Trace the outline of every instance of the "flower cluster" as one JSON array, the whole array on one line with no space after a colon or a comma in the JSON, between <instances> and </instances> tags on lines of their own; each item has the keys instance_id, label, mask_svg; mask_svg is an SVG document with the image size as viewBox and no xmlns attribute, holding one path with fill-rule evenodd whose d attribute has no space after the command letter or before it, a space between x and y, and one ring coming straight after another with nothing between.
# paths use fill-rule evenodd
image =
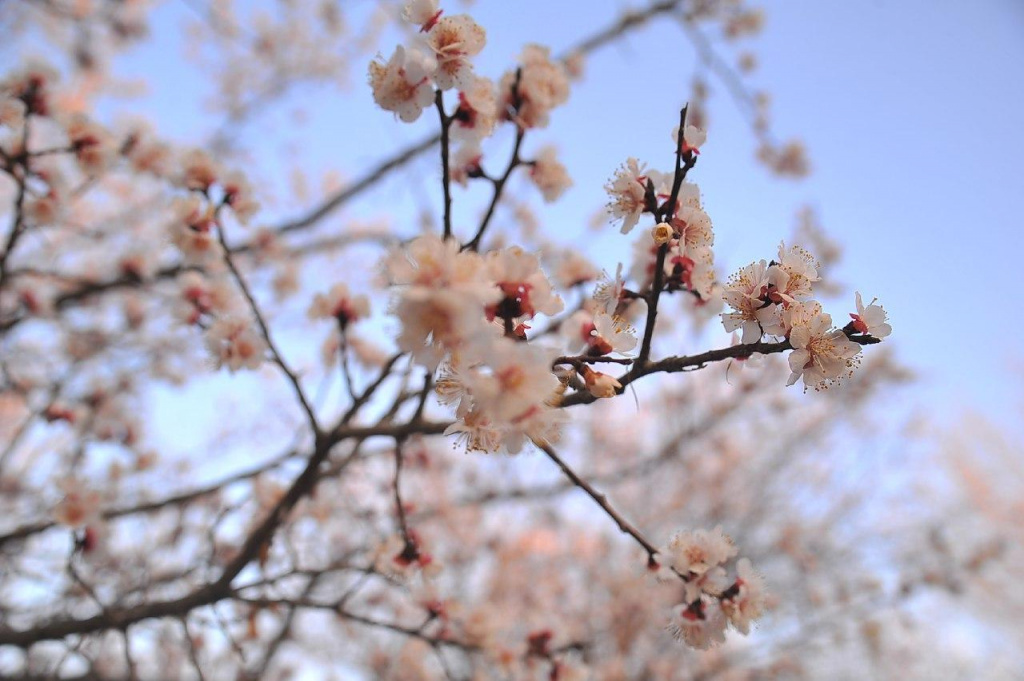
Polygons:
<instances>
[{"instance_id":1,"label":"flower cluster","mask_svg":"<svg viewBox=\"0 0 1024 681\"><path fill-rule=\"evenodd\" d=\"M397 345L431 370L447 360L436 386L443 403L455 406L460 421L452 427L471 450L495 451L502 446L513 452L520 451L527 437L555 441L560 418L549 403L561 385L550 369L554 353L524 342L529 323L537 314L554 315L564 307L541 268L538 258L515 247L490 252L485 256L469 250L461 250L456 242L425 234L388 256L383 265L388 281L398 289L393 310L402 323Z\"/></svg>"},{"instance_id":2,"label":"flower cluster","mask_svg":"<svg viewBox=\"0 0 1024 681\"><path fill-rule=\"evenodd\" d=\"M320 293L316 294L307 312L309 319L335 319L343 331L351 323L367 317L370 313L369 300L365 295L351 295L347 285L343 283L337 283L325 294Z\"/></svg>"},{"instance_id":3,"label":"flower cluster","mask_svg":"<svg viewBox=\"0 0 1024 681\"><path fill-rule=\"evenodd\" d=\"M486 41L486 32L468 15L443 16L436 0L409 0L402 15L408 22L420 25L425 41L419 48L406 49L400 44L386 63L375 61L370 63L369 78L375 101L384 109L395 112L403 121L410 122L416 120L424 109L434 101L434 86L442 90L475 86L471 59L483 49Z\"/></svg>"},{"instance_id":4,"label":"flower cluster","mask_svg":"<svg viewBox=\"0 0 1024 681\"><path fill-rule=\"evenodd\" d=\"M682 577L685 582L684 601L672 609L672 615L668 628L678 638L695 648L706 649L725 640L726 627L730 625L743 634L749 633L751 622L761 616L766 606L764 579L754 571L749 560L744 557L736 562L736 577L730 581L725 568L726 564L737 555L737 549L720 528L676 533L661 552L666 564L657 566L659 578Z\"/></svg>"},{"instance_id":5,"label":"flower cluster","mask_svg":"<svg viewBox=\"0 0 1024 681\"><path fill-rule=\"evenodd\" d=\"M567 101L569 94L569 75L565 64L551 59L549 48L531 44L524 48L517 68L506 72L497 83L474 72L471 60L485 47L486 31L467 15L446 16L436 0L408 0L402 14L404 20L419 27L419 34L411 45L398 45L388 61L376 60L369 65L369 80L375 102L385 110L394 112L404 122L413 122L436 100L442 111L442 122L459 146L451 153L449 163L450 178L459 185L466 185L471 178L488 178L482 167L482 141L493 134L500 121L511 121L521 130L546 127L552 110ZM533 160L517 159L530 167L530 178L547 202L556 201L572 184L564 165L558 161L554 147L544 147ZM443 92L458 89L458 107L450 114L444 113Z\"/></svg>"},{"instance_id":6,"label":"flower cluster","mask_svg":"<svg viewBox=\"0 0 1024 681\"><path fill-rule=\"evenodd\" d=\"M858 364L861 345L852 338L856 334L866 341L875 342L891 333L884 309L873 303L865 307L858 292L856 299L857 313L850 313L854 321L845 329L834 328L830 314L823 312L821 305L812 299L814 284L820 280L817 262L811 254L799 247L786 248L784 241L778 248L778 259L770 262L763 260L744 266L730 278L723 293L724 300L734 311L721 314L726 331L742 331L741 342L748 345L759 342L765 334L789 340L793 350L789 357L791 372L789 386L803 378L805 388L823 389L849 375Z\"/></svg>"},{"instance_id":7,"label":"flower cluster","mask_svg":"<svg viewBox=\"0 0 1024 681\"><path fill-rule=\"evenodd\" d=\"M499 89L503 94L502 110L522 128L542 128L547 126L550 118L550 112L567 101L569 94L569 77L564 66L552 60L549 48L540 45L532 44L525 47L520 57L520 67L514 71L506 72L499 85Z\"/></svg>"},{"instance_id":8,"label":"flower cluster","mask_svg":"<svg viewBox=\"0 0 1024 681\"><path fill-rule=\"evenodd\" d=\"M656 222L648 237L636 243L637 252L632 277L645 284L653 282L659 247L667 245L663 268L665 287L668 291L687 290L703 302L712 296L716 280L713 251L714 235L711 219L702 207L699 186L684 180L674 188L674 174L651 170L634 158L628 158L604 188L609 196L608 211L612 218L621 222L621 232L626 235L635 227L643 213L667 215L666 220ZM677 138L681 153L693 162L706 138L705 132L692 126L685 126L683 137ZM668 205L675 189L676 202L672 207Z\"/></svg>"}]
</instances>

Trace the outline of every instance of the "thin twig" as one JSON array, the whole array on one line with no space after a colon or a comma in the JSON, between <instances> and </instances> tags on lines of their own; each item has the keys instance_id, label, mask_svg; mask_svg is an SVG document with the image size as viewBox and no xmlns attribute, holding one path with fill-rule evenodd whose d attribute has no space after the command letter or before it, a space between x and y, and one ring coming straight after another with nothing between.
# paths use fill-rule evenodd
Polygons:
<instances>
[{"instance_id":1,"label":"thin twig","mask_svg":"<svg viewBox=\"0 0 1024 681\"><path fill-rule=\"evenodd\" d=\"M219 242L224 252L224 260L247 301L261 331L262 336L268 347L275 362L285 375L292 386L297 398L306 414L312 430L315 434L320 434L320 427L314 411L307 399L297 377L287 364L272 339L268 325L255 299L231 255L220 220L216 220L216 231Z\"/></svg>"},{"instance_id":2,"label":"thin twig","mask_svg":"<svg viewBox=\"0 0 1024 681\"><path fill-rule=\"evenodd\" d=\"M649 561L654 561L654 557L659 553L658 549L635 527L618 512L608 501L606 495L599 492L577 474L555 451L549 444L534 441L536 446L542 450L562 471L574 484L588 494L605 512L617 525L622 532L629 535L647 552Z\"/></svg>"}]
</instances>

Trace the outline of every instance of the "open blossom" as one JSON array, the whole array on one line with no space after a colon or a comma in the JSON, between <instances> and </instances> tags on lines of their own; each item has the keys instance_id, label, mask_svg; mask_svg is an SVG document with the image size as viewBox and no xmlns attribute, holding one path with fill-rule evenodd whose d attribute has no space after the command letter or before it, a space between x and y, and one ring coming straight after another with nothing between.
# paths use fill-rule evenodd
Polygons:
<instances>
[{"instance_id":1,"label":"open blossom","mask_svg":"<svg viewBox=\"0 0 1024 681\"><path fill-rule=\"evenodd\" d=\"M673 608L673 613L667 628L674 637L691 647L700 650L706 650L725 641L726 628L728 623L721 609L706 599L702 598L688 604L679 604Z\"/></svg>"},{"instance_id":2,"label":"open blossom","mask_svg":"<svg viewBox=\"0 0 1024 681\"><path fill-rule=\"evenodd\" d=\"M503 293L489 276L483 258L473 251L462 251L455 240L444 240L433 233L412 240L405 248L396 249L385 258L383 265L385 275L392 284L399 286L394 311L403 324L397 341L401 350L412 353L418 362L434 368L446 353L462 348L468 341L492 335L485 317L485 310L502 299Z\"/></svg>"},{"instance_id":3,"label":"open blossom","mask_svg":"<svg viewBox=\"0 0 1024 681\"><path fill-rule=\"evenodd\" d=\"M182 273L177 280L179 303L174 309L177 317L188 324L196 324L204 314L220 314L229 312L237 306L237 297L233 287L224 279L210 279L194 269Z\"/></svg>"},{"instance_id":4,"label":"open blossom","mask_svg":"<svg viewBox=\"0 0 1024 681\"><path fill-rule=\"evenodd\" d=\"M317 293L306 314L312 319L335 319L343 329L351 323L368 316L370 311L368 298L363 295L351 295L346 284L338 283L333 286L327 294Z\"/></svg>"},{"instance_id":5,"label":"open blossom","mask_svg":"<svg viewBox=\"0 0 1024 681\"><path fill-rule=\"evenodd\" d=\"M403 248L393 249L383 260L382 267L389 282L394 285L414 285L432 287L458 287L483 282L483 262L479 254L471 251L461 251L459 243L452 239L444 239L432 233L415 238Z\"/></svg>"},{"instance_id":6,"label":"open blossom","mask_svg":"<svg viewBox=\"0 0 1024 681\"><path fill-rule=\"evenodd\" d=\"M683 131L683 138L681 148L683 152L692 152L699 155L699 149L705 143L707 136L706 131L693 125L686 125ZM679 131L678 126L672 131L672 139L674 143L678 143L679 137Z\"/></svg>"},{"instance_id":7,"label":"open blossom","mask_svg":"<svg viewBox=\"0 0 1024 681\"><path fill-rule=\"evenodd\" d=\"M538 155L530 170L529 177L541 192L546 202L552 202L556 200L573 184L563 164L557 160L555 148L549 146L544 148Z\"/></svg>"},{"instance_id":8,"label":"open blossom","mask_svg":"<svg viewBox=\"0 0 1024 681\"><path fill-rule=\"evenodd\" d=\"M487 310L490 318L498 317L510 319L524 317L528 319L539 313L550 315L556 314L562 310L564 305L561 299L553 290L550 283L542 270L537 256L526 252L516 246L497 251L491 251L486 258L487 273L501 291L503 298Z\"/></svg>"},{"instance_id":9,"label":"open blossom","mask_svg":"<svg viewBox=\"0 0 1024 681\"><path fill-rule=\"evenodd\" d=\"M188 262L200 264L207 263L220 257L221 249L215 231L214 208L197 195L193 195L176 200L172 207L175 217L172 223L171 232L172 240Z\"/></svg>"},{"instance_id":10,"label":"open blossom","mask_svg":"<svg viewBox=\"0 0 1024 681\"><path fill-rule=\"evenodd\" d=\"M498 119L498 110L494 83L490 79L480 76L473 76L469 83L459 92L459 106L454 113L451 131L454 138L479 140L492 135Z\"/></svg>"},{"instance_id":11,"label":"open blossom","mask_svg":"<svg viewBox=\"0 0 1024 681\"><path fill-rule=\"evenodd\" d=\"M634 328L621 318L613 316L602 310L597 311L592 315L586 311L581 310L573 314L563 325L563 333L568 338L570 350L575 352L581 349L591 356L600 356L616 352L628 352L636 346L637 340Z\"/></svg>"},{"instance_id":12,"label":"open blossom","mask_svg":"<svg viewBox=\"0 0 1024 681\"><path fill-rule=\"evenodd\" d=\"M551 363L556 354L551 350L502 338L497 338L478 351L479 359L488 371L478 370L467 374L466 383L473 398L475 407L484 411L498 423L511 423L524 419L530 412L543 406L559 388L560 383L551 371Z\"/></svg>"},{"instance_id":13,"label":"open blossom","mask_svg":"<svg viewBox=\"0 0 1024 681\"><path fill-rule=\"evenodd\" d=\"M52 91L52 86L58 79L58 72L47 64L31 59L23 68L16 72L10 74L0 82L0 95L5 95L11 98L18 99L24 103L28 113L45 116L50 114Z\"/></svg>"},{"instance_id":14,"label":"open blossom","mask_svg":"<svg viewBox=\"0 0 1024 681\"><path fill-rule=\"evenodd\" d=\"M609 196L608 211L614 219L622 219L621 233L625 234L632 230L637 223L641 214L646 208L646 186L647 176L644 172L645 166L639 163L636 159L631 157L618 169L610 182L606 184L605 189Z\"/></svg>"},{"instance_id":15,"label":"open blossom","mask_svg":"<svg viewBox=\"0 0 1024 681\"><path fill-rule=\"evenodd\" d=\"M561 63L551 60L549 48L531 43L524 48L519 60L518 88L514 94L513 88L517 80L517 72L513 70L505 73L500 81L499 89L503 97L503 107L520 128L542 128L548 125L551 110L566 102L570 92L568 75Z\"/></svg>"},{"instance_id":16,"label":"open blossom","mask_svg":"<svg viewBox=\"0 0 1024 681\"><path fill-rule=\"evenodd\" d=\"M614 314L619 305L625 286L625 282L622 272L622 263L617 266L615 278L611 278L604 271L592 297L595 303L602 309L610 314Z\"/></svg>"},{"instance_id":17,"label":"open blossom","mask_svg":"<svg viewBox=\"0 0 1024 681\"><path fill-rule=\"evenodd\" d=\"M465 291L454 289L434 290L426 287L416 286L403 291L394 307L394 313L402 321L402 329L396 340L398 346L402 351L411 353L416 361L428 367L435 367L447 352L458 351L479 335L489 333L478 299Z\"/></svg>"},{"instance_id":18,"label":"open blossom","mask_svg":"<svg viewBox=\"0 0 1024 681\"><path fill-rule=\"evenodd\" d=\"M771 289L768 296L771 301L785 304L808 298L813 294L812 284L820 280L817 271L818 264L811 254L802 248L795 246L787 249L783 241L778 248L778 262L773 263L769 271L769 282Z\"/></svg>"},{"instance_id":19,"label":"open blossom","mask_svg":"<svg viewBox=\"0 0 1024 681\"><path fill-rule=\"evenodd\" d=\"M680 252L682 244L681 240L673 243L665 263L666 285L686 290L696 294L700 301L705 301L711 298L715 285L717 276L713 265L713 254L710 248L696 249L684 255Z\"/></svg>"},{"instance_id":20,"label":"open blossom","mask_svg":"<svg viewBox=\"0 0 1024 681\"><path fill-rule=\"evenodd\" d=\"M777 174L784 177L799 178L806 177L810 172L810 164L805 147L799 140L793 140L779 147L766 144L758 148L758 158Z\"/></svg>"},{"instance_id":21,"label":"open blossom","mask_svg":"<svg viewBox=\"0 0 1024 681\"><path fill-rule=\"evenodd\" d=\"M371 62L369 68L369 76L375 102L385 110L394 112L405 122L415 121L424 109L433 103L434 93L430 78L434 65L429 58L414 50L407 51L399 44L389 60L383 64L376 60Z\"/></svg>"},{"instance_id":22,"label":"open blossom","mask_svg":"<svg viewBox=\"0 0 1024 681\"><path fill-rule=\"evenodd\" d=\"M451 180L461 186L466 186L470 177L478 175L481 170L482 151L480 145L480 140L470 139L461 144L450 157L450 172Z\"/></svg>"},{"instance_id":23,"label":"open blossom","mask_svg":"<svg viewBox=\"0 0 1024 681\"><path fill-rule=\"evenodd\" d=\"M217 182L220 171L213 159L204 151L199 149L194 149L185 154L181 162L182 172L180 180L182 186L191 190L206 191Z\"/></svg>"},{"instance_id":24,"label":"open blossom","mask_svg":"<svg viewBox=\"0 0 1024 681\"><path fill-rule=\"evenodd\" d=\"M443 432L445 436L454 436L456 446L463 446L468 451L476 451L488 453L498 452L502 445L502 431L494 426L487 414L479 410L469 410L459 416L460 417Z\"/></svg>"},{"instance_id":25,"label":"open blossom","mask_svg":"<svg viewBox=\"0 0 1024 681\"><path fill-rule=\"evenodd\" d=\"M789 358L791 375L787 385L792 385L802 377L806 388L820 389L851 374L861 349L859 345L849 340L841 330L833 329L830 315L822 312L819 303L812 301L805 303L794 303L787 312L792 322L789 339L794 349Z\"/></svg>"},{"instance_id":26,"label":"open blossom","mask_svg":"<svg viewBox=\"0 0 1024 681\"><path fill-rule=\"evenodd\" d=\"M551 405L558 397L553 396L541 404L536 405L514 420L504 425L502 432L502 445L509 454L518 454L529 443L536 443L542 445L556 444L560 441L568 416L565 410L556 408Z\"/></svg>"},{"instance_id":27,"label":"open blossom","mask_svg":"<svg viewBox=\"0 0 1024 681\"><path fill-rule=\"evenodd\" d=\"M456 414L460 416L469 410L472 405L472 398L465 380L466 375L455 361L447 361L438 370L434 384L434 388L439 404L455 408Z\"/></svg>"},{"instance_id":28,"label":"open blossom","mask_svg":"<svg viewBox=\"0 0 1024 681\"><path fill-rule=\"evenodd\" d=\"M496 336L489 339L477 338L464 354L472 359L471 367L455 369L449 366L441 373L440 397L448 404L457 404L458 421L446 430L446 434L452 434L470 450L493 452L503 447L510 453L517 453L530 440L545 442L557 442L565 416L564 411L551 408L562 385L550 370L555 353L550 350Z\"/></svg>"},{"instance_id":29,"label":"open blossom","mask_svg":"<svg viewBox=\"0 0 1024 681\"><path fill-rule=\"evenodd\" d=\"M118 149L116 141L112 135L95 122L79 115L73 118L68 125L67 130L68 137L79 165L85 174L92 175L100 173L112 163L116 157Z\"/></svg>"},{"instance_id":30,"label":"open blossom","mask_svg":"<svg viewBox=\"0 0 1024 681\"><path fill-rule=\"evenodd\" d=\"M592 336L588 341L592 350L603 351L602 354L613 352L623 353L632 350L637 344L636 330L620 317L616 317L599 310L594 316L594 330Z\"/></svg>"},{"instance_id":31,"label":"open blossom","mask_svg":"<svg viewBox=\"0 0 1024 681\"><path fill-rule=\"evenodd\" d=\"M426 32L430 30L436 23L443 12L439 8L439 0L409 0L405 5L402 15L403 19L408 22L421 27L421 31Z\"/></svg>"},{"instance_id":32,"label":"open blossom","mask_svg":"<svg viewBox=\"0 0 1024 681\"><path fill-rule=\"evenodd\" d=\"M702 530L678 532L672 538L663 552L668 559L670 566L684 575L688 573L699 576L723 564L738 553L730 538L723 533L719 526L711 530Z\"/></svg>"},{"instance_id":33,"label":"open blossom","mask_svg":"<svg viewBox=\"0 0 1024 681\"><path fill-rule=\"evenodd\" d=\"M102 497L100 493L94 490L83 489L81 486L70 481L66 481L60 485L65 492L65 496L54 509L54 517L57 522L71 528L79 528L98 523L101 519L101 509Z\"/></svg>"},{"instance_id":34,"label":"open blossom","mask_svg":"<svg viewBox=\"0 0 1024 681\"><path fill-rule=\"evenodd\" d=\"M742 342L746 344L755 343L761 338L762 332L760 318L763 314L763 302L761 298L764 289L768 283L768 264L762 260L744 267L730 278L723 293L723 300L736 311L722 314L722 319L725 330L731 332L742 328Z\"/></svg>"},{"instance_id":35,"label":"open blossom","mask_svg":"<svg viewBox=\"0 0 1024 681\"><path fill-rule=\"evenodd\" d=\"M698 206L688 203L680 206L671 224L679 236L679 244L682 254L694 260L712 258L711 249L714 243L714 235L711 220L707 213Z\"/></svg>"},{"instance_id":36,"label":"open blossom","mask_svg":"<svg viewBox=\"0 0 1024 681\"><path fill-rule=\"evenodd\" d=\"M892 330L887 321L887 315L882 306L874 304L874 300L868 306L864 306L860 292L856 292L856 313L850 313L854 327L859 333L866 334L879 338L884 338L890 335Z\"/></svg>"},{"instance_id":37,"label":"open blossom","mask_svg":"<svg viewBox=\"0 0 1024 681\"><path fill-rule=\"evenodd\" d=\"M4 126L15 130L20 129L24 121L26 110L25 103L19 99L17 99L0 94L0 126Z\"/></svg>"},{"instance_id":38,"label":"open blossom","mask_svg":"<svg viewBox=\"0 0 1024 681\"><path fill-rule=\"evenodd\" d=\"M464 14L442 17L427 34L427 41L436 56L436 69L433 75L435 82L440 89L445 90L455 87L463 88L469 85L473 76L472 65L469 60L483 49L486 41L486 32L470 16Z\"/></svg>"},{"instance_id":39,"label":"open blossom","mask_svg":"<svg viewBox=\"0 0 1024 681\"><path fill-rule=\"evenodd\" d=\"M214 322L206 333L206 343L219 366L227 366L231 373L243 368L256 369L261 365L266 349L265 343L248 321L240 317L224 317Z\"/></svg>"},{"instance_id":40,"label":"open blossom","mask_svg":"<svg viewBox=\"0 0 1024 681\"><path fill-rule=\"evenodd\" d=\"M223 180L224 203L228 205L241 223L246 224L258 211L261 205L255 200L253 190L249 182L241 172L236 171L227 175Z\"/></svg>"},{"instance_id":41,"label":"open blossom","mask_svg":"<svg viewBox=\"0 0 1024 681\"><path fill-rule=\"evenodd\" d=\"M737 561L737 578L733 586L725 591L721 600L721 608L731 624L739 631L744 634L749 633L751 621L761 616L766 606L764 578L754 571L749 559L743 558Z\"/></svg>"}]
</instances>

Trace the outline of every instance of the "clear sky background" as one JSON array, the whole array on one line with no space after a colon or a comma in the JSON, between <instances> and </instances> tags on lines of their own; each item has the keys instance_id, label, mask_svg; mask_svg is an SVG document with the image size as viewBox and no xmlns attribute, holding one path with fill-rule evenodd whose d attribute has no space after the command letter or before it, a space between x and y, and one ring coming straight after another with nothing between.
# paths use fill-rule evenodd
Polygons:
<instances>
[{"instance_id":1,"label":"clear sky background","mask_svg":"<svg viewBox=\"0 0 1024 681\"><path fill-rule=\"evenodd\" d=\"M750 81L772 93L773 130L778 138L800 137L808 146L814 172L799 183L772 177L754 161L755 138L734 104L712 78L709 139L692 179L699 183L716 231L716 254L725 276L735 267L773 254L779 240L791 234L796 210L806 203L816 208L826 229L845 247L845 260L834 275L869 298L877 296L889 312L900 356L920 372L921 384L909 394L940 421L968 406L1013 425L1020 414L1024 322L1018 312L1024 244L1024 131L1024 3L1012 1L954 2L945 0L853 3L787 0L761 3L768 21L761 36L744 44L758 55L760 67ZM628 245L611 226L598 240L586 223L605 200L602 185L625 158L633 155L667 171L671 163L669 136L698 58L683 33L664 19L588 59L585 81L577 86L569 104L555 113L551 126L527 142L527 151L555 141L576 185L556 206L540 208L541 224L584 248L609 270L629 255ZM244 129L246 140L261 140L264 176L275 158L298 159L312 178L333 168L352 176L369 162L437 129L429 114L410 127L374 107L360 66L348 88L304 88ZM180 26L197 16L193 5L169 1L158 10L153 41L118 60L117 73L150 80L149 95L140 102L115 102L110 109L144 109L168 137L195 142L218 121L203 110L203 98L210 95L201 73L181 58ZM551 2L479 0L468 10L488 31L488 43L478 62L478 72L498 78L528 41L549 44L557 53L610 20L626 6L617 0ZM391 212L395 221L412 220L418 202L438 194L436 162L432 154L409 172L386 184L336 220ZM853 309L852 299L827 306L837 320ZM300 106L307 111L299 127L292 112ZM373 7L372 2L354 2L359 12ZM279 208L282 215L294 214L297 204ZM390 209L408 199L409 212Z\"/></svg>"}]
</instances>

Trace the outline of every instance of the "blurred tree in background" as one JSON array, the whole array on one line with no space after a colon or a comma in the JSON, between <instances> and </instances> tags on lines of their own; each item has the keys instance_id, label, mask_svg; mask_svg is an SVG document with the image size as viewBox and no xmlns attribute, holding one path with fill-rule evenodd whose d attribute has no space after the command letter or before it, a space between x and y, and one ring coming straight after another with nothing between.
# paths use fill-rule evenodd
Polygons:
<instances>
[{"instance_id":1,"label":"blurred tree in background","mask_svg":"<svg viewBox=\"0 0 1024 681\"><path fill-rule=\"evenodd\" d=\"M981 419L966 418L935 446L927 421L892 417L912 374L890 352L885 310L831 278L842 248L805 209L778 249L752 264L717 262L713 246L731 239L704 208L699 161L714 151L713 104L741 113L765 171L794 181L811 171L803 146L774 134L767 95L749 84L758 62L745 40L762 29L763 13L739 0L662 0L615 12L593 7L553 50L532 42L529 3L489 10L504 20L488 26L469 3L286 1L274 3L12 0L0 3L0 27L14 56L0 75L0 668L4 678L187 679L280 678L490 679L1009 678L1019 674L1022 594L1011 567L1020 559L1020 449ZM601 119L606 135L657 140L660 158L616 160L605 172L606 208L572 201L573 225L556 208L589 158L551 132L577 92L617 92L590 60L623 44L643 45L647 99L628 105L659 112L663 130ZM488 73L482 60L490 43L506 34L522 38L518 57ZM155 97L117 68L144 59ZM693 63L677 63L667 48L683 42L693 48ZM745 200L739 183L714 192Z\"/></svg>"}]
</instances>

